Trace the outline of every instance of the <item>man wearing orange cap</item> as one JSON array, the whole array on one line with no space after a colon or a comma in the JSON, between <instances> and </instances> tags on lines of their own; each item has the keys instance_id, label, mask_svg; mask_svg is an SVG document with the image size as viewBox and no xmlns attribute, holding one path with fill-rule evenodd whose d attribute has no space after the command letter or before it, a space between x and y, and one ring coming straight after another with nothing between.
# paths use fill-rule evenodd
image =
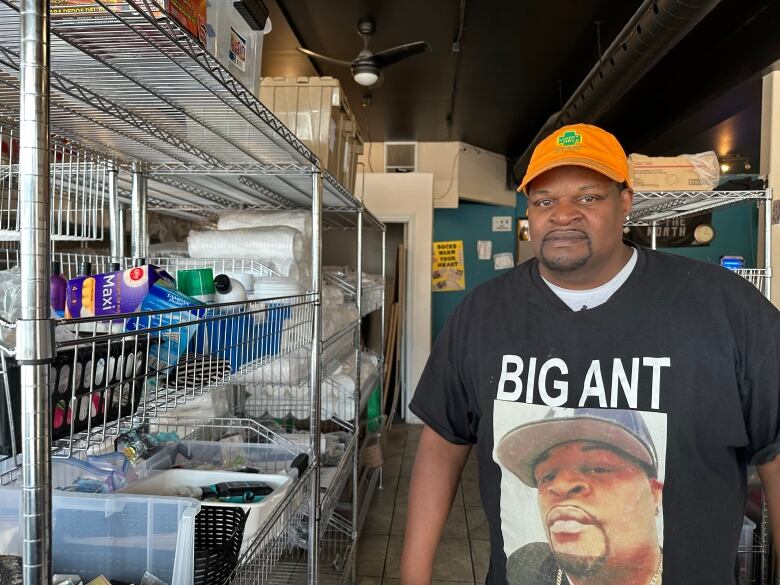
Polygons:
<instances>
[{"instance_id":1,"label":"man wearing orange cap","mask_svg":"<svg viewBox=\"0 0 780 585\"><path fill-rule=\"evenodd\" d=\"M551 526L540 527L539 510L556 505L570 515L555 520L555 541L541 549L551 556L544 564L559 582L581 585L604 585L602 569L577 572L570 556L609 534L603 560L621 549L627 569L647 565L647 570L617 571L604 565L618 581L635 585L705 585L734 583L734 568L744 509L746 464L758 464L768 499L773 527L780 534L780 386L780 314L750 283L718 266L640 248L623 240L623 224L631 209L633 194L625 152L614 136L598 127L578 123L555 131L537 146L519 189L527 195L529 228L535 258L476 288L460 304L437 339L409 408L425 423L411 480L406 533L401 563L401 585L430 585L436 550L454 498L462 468L473 444L478 450L480 491L492 538L488 584L507 584L507 558L512 558L511 573L530 583L546 583L517 553L551 535ZM664 480L644 479L636 484L651 486L642 506L614 498L610 514L598 518L583 511L596 509L593 482L573 482L574 477L600 478L631 470L609 453L625 454L631 429L601 426L584 437L555 445L544 458L513 461L514 454L532 452L516 429L540 428L535 443L546 444L546 428L533 423L552 409L574 412L609 409L608 420L629 421L639 415L654 422L655 468ZM544 468L547 475L565 480L570 489L539 492L539 502L528 495L526 474L517 470ZM644 518L630 518L658 501L656 546L634 547L639 533L653 535ZM557 461L574 449L600 455L565 458L565 466ZM511 432L513 448L496 452ZM585 519L604 523L587 530ZM632 549L644 552L632 561Z\"/></svg>"}]
</instances>

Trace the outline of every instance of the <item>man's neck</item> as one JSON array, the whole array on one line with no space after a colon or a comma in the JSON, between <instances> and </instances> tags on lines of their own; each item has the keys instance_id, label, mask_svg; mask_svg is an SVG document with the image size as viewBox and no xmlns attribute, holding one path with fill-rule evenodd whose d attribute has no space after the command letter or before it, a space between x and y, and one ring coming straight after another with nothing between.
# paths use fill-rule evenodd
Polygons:
<instances>
[{"instance_id":1,"label":"man's neck","mask_svg":"<svg viewBox=\"0 0 780 585\"><path fill-rule=\"evenodd\" d=\"M539 262L539 270L543 278L549 282L559 287L571 290L590 290L603 285L615 277L631 258L634 249L622 243L615 254L598 265L587 265L580 269L568 272L552 271Z\"/></svg>"},{"instance_id":2,"label":"man's neck","mask_svg":"<svg viewBox=\"0 0 780 585\"><path fill-rule=\"evenodd\" d=\"M641 559L620 563L616 566L611 564L603 567L596 575L586 578L569 577L569 582L575 585L661 585L661 576L653 583L656 573L662 570L662 554L660 549L656 549L654 554L648 554Z\"/></svg>"}]
</instances>

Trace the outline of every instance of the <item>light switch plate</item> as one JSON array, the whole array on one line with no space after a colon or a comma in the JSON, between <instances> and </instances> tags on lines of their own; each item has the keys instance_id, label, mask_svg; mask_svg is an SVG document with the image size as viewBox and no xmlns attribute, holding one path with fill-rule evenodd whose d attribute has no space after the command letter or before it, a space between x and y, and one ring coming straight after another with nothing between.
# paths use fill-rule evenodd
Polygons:
<instances>
[{"instance_id":1,"label":"light switch plate","mask_svg":"<svg viewBox=\"0 0 780 585\"><path fill-rule=\"evenodd\" d=\"M492 219L492 232L512 232L512 216L494 216Z\"/></svg>"}]
</instances>

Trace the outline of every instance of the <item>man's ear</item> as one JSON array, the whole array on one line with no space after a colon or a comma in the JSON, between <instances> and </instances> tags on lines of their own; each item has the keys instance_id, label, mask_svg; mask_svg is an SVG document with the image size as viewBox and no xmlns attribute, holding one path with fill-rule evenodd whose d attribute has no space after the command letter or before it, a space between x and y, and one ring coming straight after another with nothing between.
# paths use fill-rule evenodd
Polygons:
<instances>
[{"instance_id":1,"label":"man's ear","mask_svg":"<svg viewBox=\"0 0 780 585\"><path fill-rule=\"evenodd\" d=\"M625 187L621 186L620 196L622 208L622 215L627 217L630 213L632 207L633 201L633 190L627 186Z\"/></svg>"}]
</instances>

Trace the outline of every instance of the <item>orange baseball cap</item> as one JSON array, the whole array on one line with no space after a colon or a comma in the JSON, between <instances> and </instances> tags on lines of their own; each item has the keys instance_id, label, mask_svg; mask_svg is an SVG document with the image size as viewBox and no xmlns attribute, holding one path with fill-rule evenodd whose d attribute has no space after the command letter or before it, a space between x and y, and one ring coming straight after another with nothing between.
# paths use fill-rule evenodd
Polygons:
<instances>
[{"instance_id":1,"label":"orange baseball cap","mask_svg":"<svg viewBox=\"0 0 780 585\"><path fill-rule=\"evenodd\" d=\"M631 186L627 157L622 147L614 135L596 126L585 124L575 124L562 127L548 136L537 145L533 153L527 171L517 191L527 192L527 187L530 182L545 172L557 167L571 165L586 167L603 174L611 179L620 183L624 182Z\"/></svg>"}]
</instances>

